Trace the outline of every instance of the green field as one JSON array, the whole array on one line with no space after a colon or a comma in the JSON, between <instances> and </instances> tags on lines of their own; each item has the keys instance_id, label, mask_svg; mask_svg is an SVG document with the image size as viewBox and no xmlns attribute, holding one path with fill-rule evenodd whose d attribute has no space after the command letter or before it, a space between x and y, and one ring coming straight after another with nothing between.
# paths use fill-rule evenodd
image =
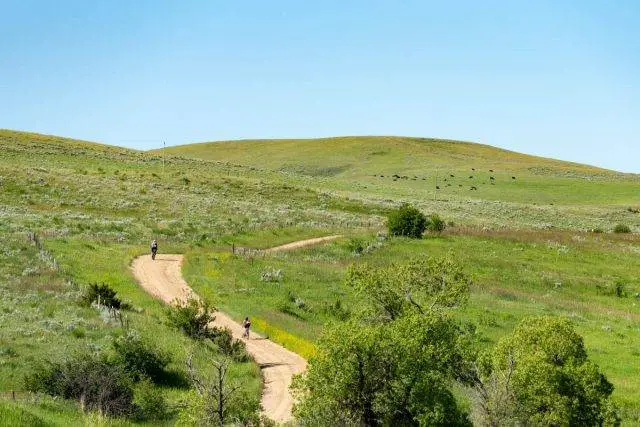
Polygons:
<instances>
[{"instance_id":1,"label":"green field","mask_svg":"<svg viewBox=\"0 0 640 427\"><path fill-rule=\"evenodd\" d=\"M194 344L164 323L164 307L137 287L127 266L155 238L159 238L161 251L187 253L184 275L196 291L236 318L252 315L256 328L305 357L314 353L314 342L327 322L341 322L359 302L343 283L345 269L352 263L365 262L383 265L416 256L448 254L460 262L473 280L471 302L458 316L476 323L480 340L488 346L507 333L525 316L550 313L569 317L583 337L590 355L615 386L614 396L629 426L640 421L640 281L636 273L640 267L638 234L611 234L616 223L628 224L635 233L640 232L640 177L571 163L523 155L476 144L414 138L358 137L304 140L219 142L167 148L163 167L163 151L144 152L55 137L0 130L0 291L2 299L0 310L0 392L21 391L23 377L38 360L62 357L77 348L107 348L123 326L105 320L97 310L76 303L86 284L98 281L108 283L136 309L127 313L131 325L153 339L173 356L172 368L179 372ZM387 210L405 201L416 204L426 213L437 212L451 224L442 236L430 236L418 241L382 238ZM75 404L42 403L0 401L0 414L61 425L88 419ZM337 233L346 237L327 245L271 255L232 255L231 245L264 248L299 239ZM233 374L256 399L259 394L259 374L255 364L237 364ZM183 387L162 387L162 392L176 408L188 393ZM46 250L42 251L26 238L28 231L40 235ZM353 249L359 242L370 249L356 257ZM282 279L269 279L266 274L281 270Z\"/></svg>"}]
</instances>

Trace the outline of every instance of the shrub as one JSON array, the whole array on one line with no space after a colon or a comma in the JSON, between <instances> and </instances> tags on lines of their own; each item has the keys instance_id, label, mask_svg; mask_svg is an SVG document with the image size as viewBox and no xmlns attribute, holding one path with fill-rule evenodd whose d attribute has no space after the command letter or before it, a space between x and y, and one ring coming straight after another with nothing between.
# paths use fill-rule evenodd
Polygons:
<instances>
[{"instance_id":1,"label":"shrub","mask_svg":"<svg viewBox=\"0 0 640 427\"><path fill-rule=\"evenodd\" d=\"M86 409L99 411L109 416L123 416L130 415L132 411L133 391L132 382L127 373L120 365L103 357L89 354L81 354L72 359L61 362L55 362L38 367L25 379L25 387L27 391L39 392L68 399L78 400Z\"/></svg>"},{"instance_id":2,"label":"shrub","mask_svg":"<svg viewBox=\"0 0 640 427\"><path fill-rule=\"evenodd\" d=\"M445 230L446 226L445 222L439 215L434 213L429 216L426 228L431 232L436 233L440 233Z\"/></svg>"},{"instance_id":3,"label":"shrub","mask_svg":"<svg viewBox=\"0 0 640 427\"><path fill-rule=\"evenodd\" d=\"M138 384L135 390L133 403L135 406L135 415L138 420L163 420L168 418L168 412L167 404L160 390L155 387L152 382L147 379L145 379Z\"/></svg>"},{"instance_id":4,"label":"shrub","mask_svg":"<svg viewBox=\"0 0 640 427\"><path fill-rule=\"evenodd\" d=\"M209 323L213 322L216 317L212 314L214 310L209 304L200 300L193 298L189 298L186 303L172 308L167 312L168 324L180 330L188 336L194 339L199 340L211 337L214 332L213 328L208 328Z\"/></svg>"},{"instance_id":5,"label":"shrub","mask_svg":"<svg viewBox=\"0 0 640 427\"><path fill-rule=\"evenodd\" d=\"M170 362L170 357L156 348L145 342L135 333L129 333L117 339L114 343L114 349L116 353L116 360L129 374L134 381L139 381L145 377L156 383L162 383L166 378L166 367Z\"/></svg>"},{"instance_id":6,"label":"shrub","mask_svg":"<svg viewBox=\"0 0 640 427\"><path fill-rule=\"evenodd\" d=\"M120 309L122 302L116 295L116 291L111 288L105 283L100 284L94 283L89 285L84 294L82 299L86 305L90 305L94 303L98 303L107 307L116 309Z\"/></svg>"},{"instance_id":7,"label":"shrub","mask_svg":"<svg viewBox=\"0 0 640 427\"><path fill-rule=\"evenodd\" d=\"M366 248L366 244L362 239L358 238L352 238L347 242L347 247L349 251L355 254L362 254Z\"/></svg>"},{"instance_id":8,"label":"shrub","mask_svg":"<svg viewBox=\"0 0 640 427\"><path fill-rule=\"evenodd\" d=\"M414 207L406 203L391 212L388 217L388 227L390 235L399 236L403 236L420 239L426 228L427 220L424 214Z\"/></svg>"},{"instance_id":9,"label":"shrub","mask_svg":"<svg viewBox=\"0 0 640 427\"><path fill-rule=\"evenodd\" d=\"M625 224L617 224L614 228L614 233L631 233L631 230L629 226Z\"/></svg>"},{"instance_id":10,"label":"shrub","mask_svg":"<svg viewBox=\"0 0 640 427\"><path fill-rule=\"evenodd\" d=\"M242 341L234 339L231 332L227 327L223 329L219 329L217 335L211 339L221 353L229 357L236 362L246 362L251 359L250 355L247 353L245 344Z\"/></svg>"},{"instance_id":11,"label":"shrub","mask_svg":"<svg viewBox=\"0 0 640 427\"><path fill-rule=\"evenodd\" d=\"M188 336L197 340L210 340L219 348L222 353L231 357L235 360L242 361L248 360L249 356L246 352L244 344L238 340L234 340L231 333L228 329L211 326L209 324L215 320L214 309L210 305L195 298L189 298L186 304L170 309L167 314L169 325L181 330Z\"/></svg>"}]
</instances>

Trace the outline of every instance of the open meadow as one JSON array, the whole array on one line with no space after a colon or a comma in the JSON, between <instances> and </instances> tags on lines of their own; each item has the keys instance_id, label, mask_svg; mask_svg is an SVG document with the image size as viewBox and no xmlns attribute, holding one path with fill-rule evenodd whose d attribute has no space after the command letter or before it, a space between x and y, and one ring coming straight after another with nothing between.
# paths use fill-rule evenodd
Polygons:
<instances>
[{"instance_id":1,"label":"open meadow","mask_svg":"<svg viewBox=\"0 0 640 427\"><path fill-rule=\"evenodd\" d=\"M640 203L640 176L519 154L477 144L415 138L358 137L305 140L246 141L197 144L144 152L37 134L0 130L0 396L0 418L15 420L14 425L64 425L82 423L174 425L194 394L187 381L186 362L191 354L206 372L212 349L188 337L167 322L167 307L139 288L129 268L133 258L147 252L150 240L158 239L161 253L185 253L183 276L198 294L237 320L251 315L254 329L306 358L315 356L324 325L347 322L362 303L345 281L346 270L355 263L386 266L418 257L448 257L457 262L472 281L468 305L455 310L456 319L475 325L475 334L482 347L491 347L527 316L551 314L569 319L583 338L589 355L614 386L613 397L627 426L640 423ZM132 331L170 356L164 381L152 384L169 408L163 419L107 420L71 401L26 394L25 378L43 362L62 360L80 352L112 355L114 342ZM405 201L428 214L439 213L447 223L446 231L415 240L387 236L386 214ZM260 397L261 378L258 366L251 361L235 361L230 377L242 387L245 400L256 407ZM91 283L107 283L128 306L118 318L100 306L82 304L83 296ZM332 234L344 235L334 242L288 252L270 254L243 248L267 248L292 241ZM630 233L612 233L616 225L628 225Z\"/></svg>"}]
</instances>

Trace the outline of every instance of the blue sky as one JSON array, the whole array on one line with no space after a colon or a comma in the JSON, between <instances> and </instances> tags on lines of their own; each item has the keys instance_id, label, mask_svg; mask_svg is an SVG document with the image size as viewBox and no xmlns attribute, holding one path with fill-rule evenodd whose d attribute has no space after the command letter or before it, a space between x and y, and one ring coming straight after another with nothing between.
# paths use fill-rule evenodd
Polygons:
<instances>
[{"instance_id":1,"label":"blue sky","mask_svg":"<svg viewBox=\"0 0 640 427\"><path fill-rule=\"evenodd\" d=\"M635 1L393 1L143 1L62 1L0 0L0 128L28 130L139 148L221 139L385 134L451 138L480 142L518 151L594 164L623 171L640 172L640 4Z\"/></svg>"}]
</instances>

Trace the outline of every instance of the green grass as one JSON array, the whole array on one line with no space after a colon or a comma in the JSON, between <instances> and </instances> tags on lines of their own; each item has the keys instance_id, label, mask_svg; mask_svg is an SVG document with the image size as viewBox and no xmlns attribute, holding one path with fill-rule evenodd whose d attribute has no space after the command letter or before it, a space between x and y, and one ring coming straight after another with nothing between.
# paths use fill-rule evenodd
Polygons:
<instances>
[{"instance_id":1,"label":"green grass","mask_svg":"<svg viewBox=\"0 0 640 427\"><path fill-rule=\"evenodd\" d=\"M457 141L401 137L342 137L311 139L226 141L170 147L165 151L172 155L216 161L223 161L310 178L320 186L375 195L383 195L399 192L407 196L418 194L423 197L436 192L436 174L439 188L438 198L472 198L510 202L529 203L534 193L536 203L581 204L589 205L637 203L637 177L579 164L521 154L484 145ZM394 180L393 174L408 178ZM479 190L469 192L472 185Z\"/></svg>"},{"instance_id":2,"label":"green grass","mask_svg":"<svg viewBox=\"0 0 640 427\"><path fill-rule=\"evenodd\" d=\"M459 316L476 323L486 345L491 345L527 315L554 313L571 318L584 338L590 353L616 386L615 399L623 406L628 421L640 418L639 324L638 234L612 234L615 224L628 224L634 233L640 231L637 191L640 177L577 164L529 156L477 144L428 139L391 137L356 137L297 140L223 142L168 148L164 169L161 152L143 152L51 136L0 130L0 319L4 325L0 330L0 391L21 390L22 379L36 363L88 347L109 351L113 338L122 332L119 324L105 321L96 310L76 304L83 287L92 282L107 282L136 309L127 313L129 323L174 356L171 370L184 370L184 358L199 347L164 324L164 306L139 289L128 268L133 257L145 252L151 238L158 238L161 252L187 252L184 272L191 286L237 319L250 314L255 328L305 357L314 354L314 342L327 322L340 322L359 303L343 283L344 271L353 261L386 264L420 254L450 254L463 263L475 282L469 306ZM419 241L395 240L376 243L368 253L356 258L349 248L349 238L359 237L373 244L389 210L407 200L427 213L437 212L457 225L442 236ZM0 402L0 411L18 420L34 416L49 425L92 423L73 403ZM230 256L231 246L262 248L329 234L347 235L337 242L280 254ZM232 375L257 397L261 380L255 364L236 365ZM163 394L176 406L188 392L178 387L163 387ZM45 253L26 240L27 232L38 232L44 243ZM283 272L282 281L261 281L262 274L277 269ZM604 234L586 233L585 229L601 228Z\"/></svg>"},{"instance_id":3,"label":"green grass","mask_svg":"<svg viewBox=\"0 0 640 427\"><path fill-rule=\"evenodd\" d=\"M635 296L640 290L640 280L635 273L640 267L636 242L580 233L544 232L532 236L527 233L512 232L471 234L469 229L462 235L454 230L442 236L420 240L394 239L382 242L368 254L357 256L350 252L348 238L318 247L252 258L202 250L189 251L183 273L196 291L216 299L221 308L238 320L247 315L263 319L272 328L287 331L299 340L287 336L281 343L302 354L309 354L308 345L316 339L327 322L340 321L339 314L329 307L338 300L347 311L357 308L358 302L353 292L342 283L346 267L352 263L363 262L379 265L402 261L414 256L451 256L460 262L473 279L472 298L467 308L460 313L460 317L475 323L486 345L492 345L502 336L511 331L521 318L533 315L552 314L569 317L583 336L591 356L600 366L616 387L614 396L628 417L640 417L640 377L633 375L640 349L640 300ZM278 282L260 282L261 272L271 269L281 269L284 277ZM377 241L373 235L362 235L362 239L370 244ZM291 295L305 302L303 309L291 301ZM624 287L624 294L616 297L616 284ZM271 337L278 342L280 338L277 334Z\"/></svg>"}]
</instances>

